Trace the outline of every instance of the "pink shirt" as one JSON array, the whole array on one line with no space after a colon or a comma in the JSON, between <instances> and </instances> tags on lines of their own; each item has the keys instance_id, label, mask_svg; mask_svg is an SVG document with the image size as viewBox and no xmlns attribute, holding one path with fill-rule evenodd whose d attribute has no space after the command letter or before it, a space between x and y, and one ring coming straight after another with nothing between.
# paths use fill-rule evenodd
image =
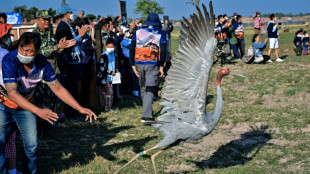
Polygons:
<instances>
[{"instance_id":1,"label":"pink shirt","mask_svg":"<svg viewBox=\"0 0 310 174\"><path fill-rule=\"evenodd\" d=\"M257 17L255 13L253 16L254 24L254 28L261 28L261 25L265 24L264 23L262 18L261 17Z\"/></svg>"}]
</instances>

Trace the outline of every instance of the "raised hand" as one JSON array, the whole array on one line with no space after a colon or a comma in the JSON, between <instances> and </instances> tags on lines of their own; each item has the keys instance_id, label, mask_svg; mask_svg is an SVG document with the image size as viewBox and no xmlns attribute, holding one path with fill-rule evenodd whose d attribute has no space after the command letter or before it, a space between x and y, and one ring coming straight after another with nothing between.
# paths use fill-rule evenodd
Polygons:
<instances>
[{"instance_id":1,"label":"raised hand","mask_svg":"<svg viewBox=\"0 0 310 174\"><path fill-rule=\"evenodd\" d=\"M66 41L66 37L65 37L60 40L58 46L59 44L59 48L63 49L71 47L75 45L76 44L76 40L75 39L67 40Z\"/></svg>"},{"instance_id":2,"label":"raised hand","mask_svg":"<svg viewBox=\"0 0 310 174\"><path fill-rule=\"evenodd\" d=\"M89 27L89 25L84 25L80 28L78 28L78 32L80 37L83 37L87 31Z\"/></svg>"}]
</instances>

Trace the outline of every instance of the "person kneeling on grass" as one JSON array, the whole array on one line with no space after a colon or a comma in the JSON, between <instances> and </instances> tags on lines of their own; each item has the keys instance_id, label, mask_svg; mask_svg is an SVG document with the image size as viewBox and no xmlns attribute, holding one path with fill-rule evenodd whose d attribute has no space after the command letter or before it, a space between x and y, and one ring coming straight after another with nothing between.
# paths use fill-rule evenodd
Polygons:
<instances>
[{"instance_id":1,"label":"person kneeling on grass","mask_svg":"<svg viewBox=\"0 0 310 174\"><path fill-rule=\"evenodd\" d=\"M8 99L17 104L20 109L14 110L1 103L0 104L0 174L5 173L5 143L7 132L9 132L11 128L7 123L13 118L14 118L21 133L24 145L25 154L24 158L23 173L37 173L37 153L38 145L37 128L36 115L52 124L58 117L56 113L48 109L42 109L36 106L32 102L33 94L37 84L43 79L51 89L61 100L81 113L86 115L86 120L97 119L97 116L89 109L81 107L65 88L60 84L56 78L56 75L51 65L43 55L39 53L41 44L40 34L31 32L27 32L22 34L18 42L18 49L5 55L2 62L2 73L3 81L8 97Z\"/></svg>"},{"instance_id":2,"label":"person kneeling on grass","mask_svg":"<svg viewBox=\"0 0 310 174\"><path fill-rule=\"evenodd\" d=\"M254 55L254 62L256 63L260 63L271 62L270 60L270 56L266 55L263 55L263 50L265 49L268 42L268 38L266 38L264 43L262 43L260 42L260 38L259 34L254 34L253 38L252 39L253 44L252 44Z\"/></svg>"}]
</instances>

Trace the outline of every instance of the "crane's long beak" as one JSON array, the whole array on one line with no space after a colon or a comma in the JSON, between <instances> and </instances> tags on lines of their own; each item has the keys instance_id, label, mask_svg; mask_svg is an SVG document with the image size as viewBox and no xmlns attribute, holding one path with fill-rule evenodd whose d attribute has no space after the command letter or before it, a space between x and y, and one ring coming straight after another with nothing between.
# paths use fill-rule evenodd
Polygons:
<instances>
[{"instance_id":1,"label":"crane's long beak","mask_svg":"<svg viewBox=\"0 0 310 174\"><path fill-rule=\"evenodd\" d=\"M242 74L238 74L235 72L231 70L230 71L230 75L234 75L239 76L244 78L248 78Z\"/></svg>"}]
</instances>

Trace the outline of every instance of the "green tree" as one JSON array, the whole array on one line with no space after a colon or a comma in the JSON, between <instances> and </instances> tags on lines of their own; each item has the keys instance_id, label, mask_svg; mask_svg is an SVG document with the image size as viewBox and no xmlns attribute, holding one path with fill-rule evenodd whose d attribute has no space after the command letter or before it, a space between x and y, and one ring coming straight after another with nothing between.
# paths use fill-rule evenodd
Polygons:
<instances>
[{"instance_id":1,"label":"green tree","mask_svg":"<svg viewBox=\"0 0 310 174\"><path fill-rule=\"evenodd\" d=\"M38 10L39 9L35 7L31 7L31 8L27 10L27 9L26 5L22 5L24 6L17 6L13 8L13 11L16 12L20 12L23 20L25 20L29 21L36 18L36 14Z\"/></svg>"},{"instance_id":2,"label":"green tree","mask_svg":"<svg viewBox=\"0 0 310 174\"><path fill-rule=\"evenodd\" d=\"M164 14L164 7L160 6L160 4L155 1L157 0L138 0L135 5L134 13L137 14L141 14L141 18L142 20L146 20L149 13L154 12L152 13L160 14Z\"/></svg>"},{"instance_id":3,"label":"green tree","mask_svg":"<svg viewBox=\"0 0 310 174\"><path fill-rule=\"evenodd\" d=\"M96 16L93 14L87 14L86 17L91 20L96 19Z\"/></svg>"},{"instance_id":4,"label":"green tree","mask_svg":"<svg viewBox=\"0 0 310 174\"><path fill-rule=\"evenodd\" d=\"M49 8L48 10L48 14L49 13L51 17L55 17L56 13L56 10L54 10L51 8Z\"/></svg>"}]
</instances>

